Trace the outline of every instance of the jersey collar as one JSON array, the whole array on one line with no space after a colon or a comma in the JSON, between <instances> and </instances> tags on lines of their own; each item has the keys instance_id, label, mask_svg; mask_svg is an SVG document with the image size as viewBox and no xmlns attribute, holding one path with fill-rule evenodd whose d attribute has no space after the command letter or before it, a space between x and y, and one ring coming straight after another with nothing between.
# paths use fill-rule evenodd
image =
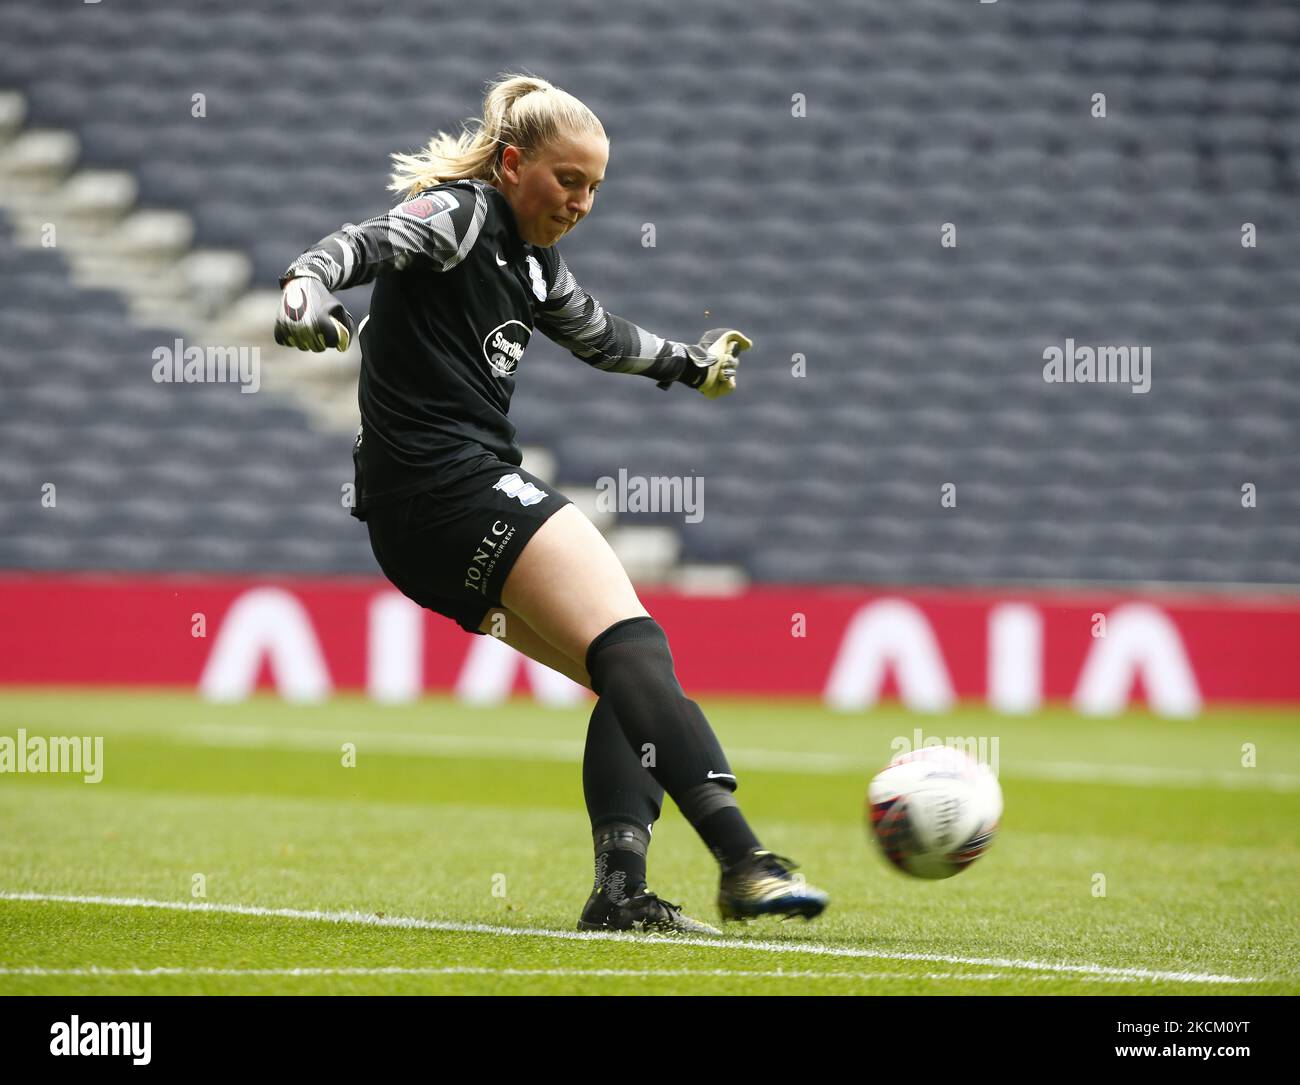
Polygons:
<instances>
[{"instance_id":1,"label":"jersey collar","mask_svg":"<svg viewBox=\"0 0 1300 1085\"><path fill-rule=\"evenodd\" d=\"M488 199L495 201L512 259L521 262L531 247L526 244L521 237L515 212L503 194L489 182L481 182L485 188Z\"/></svg>"}]
</instances>

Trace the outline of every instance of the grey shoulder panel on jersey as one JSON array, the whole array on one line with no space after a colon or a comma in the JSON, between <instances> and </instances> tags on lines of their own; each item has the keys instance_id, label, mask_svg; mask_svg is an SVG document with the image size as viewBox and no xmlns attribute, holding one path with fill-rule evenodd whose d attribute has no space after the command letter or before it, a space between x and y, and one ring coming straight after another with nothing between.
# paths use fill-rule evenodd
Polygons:
<instances>
[{"instance_id":1,"label":"grey shoulder panel on jersey","mask_svg":"<svg viewBox=\"0 0 1300 1085\"><path fill-rule=\"evenodd\" d=\"M300 273L315 274L331 292L369 282L385 271L399 271L419 260L439 271L449 270L464 260L476 241L487 215L487 197L474 186L451 182L428 189L359 225L348 224L326 236L292 262L281 279Z\"/></svg>"},{"instance_id":2,"label":"grey shoulder panel on jersey","mask_svg":"<svg viewBox=\"0 0 1300 1085\"><path fill-rule=\"evenodd\" d=\"M437 271L447 271L461 263L473 248L487 215L487 197L471 183L458 181L445 183L423 192L393 209L386 216L390 243L395 251L406 256L406 261L398 264L399 269L413 258L422 257L431 262Z\"/></svg>"}]
</instances>

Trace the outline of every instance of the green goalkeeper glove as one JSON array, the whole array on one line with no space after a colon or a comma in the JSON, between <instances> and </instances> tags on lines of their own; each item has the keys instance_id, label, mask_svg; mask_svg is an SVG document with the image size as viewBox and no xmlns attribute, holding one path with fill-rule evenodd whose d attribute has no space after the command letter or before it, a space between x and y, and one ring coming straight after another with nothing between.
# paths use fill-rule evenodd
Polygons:
<instances>
[{"instance_id":1,"label":"green goalkeeper glove","mask_svg":"<svg viewBox=\"0 0 1300 1085\"><path fill-rule=\"evenodd\" d=\"M735 391L740 352L750 348L753 342L742 333L733 329L713 329L706 332L698 344L687 346L688 362L679 380L710 398L717 398ZM672 381L662 381L657 385L664 389L671 387Z\"/></svg>"}]
</instances>

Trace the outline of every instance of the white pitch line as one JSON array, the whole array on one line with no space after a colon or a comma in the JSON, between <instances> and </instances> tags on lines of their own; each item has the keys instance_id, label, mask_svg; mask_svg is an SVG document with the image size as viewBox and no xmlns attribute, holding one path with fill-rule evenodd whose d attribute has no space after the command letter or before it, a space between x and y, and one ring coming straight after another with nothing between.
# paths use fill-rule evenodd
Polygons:
<instances>
[{"instance_id":1,"label":"white pitch line","mask_svg":"<svg viewBox=\"0 0 1300 1085\"><path fill-rule=\"evenodd\" d=\"M1142 980L1202 984L1249 984L1263 982L1255 978L1191 972L997 958L968 957L959 955L882 951L795 941L787 943L704 937L660 937L620 932L587 932L503 927L485 924L403 917L378 916L352 911L334 912L202 902L0 891L0 900L82 904L160 909L189 912L283 918L394 928L482 934L511 937L535 937L580 941L616 941L651 942L706 949L741 949L750 951L850 958L968 965L989 968L1005 968L1062 975L1121 977Z\"/></svg>"},{"instance_id":2,"label":"white pitch line","mask_svg":"<svg viewBox=\"0 0 1300 1085\"><path fill-rule=\"evenodd\" d=\"M360 728L347 732L318 729L278 728L253 724L200 724L191 728L165 731L143 729L129 733L155 736L161 740L186 745L211 745L232 748L298 750L335 753L342 742L355 742L359 751L444 758L490 758L525 761L576 762L582 755L583 743L571 740L378 732ZM1300 792L1300 774L1233 770L1208 770L1178 767L1070 762L1009 761L1001 765L1001 777L1045 781L1179 787L1212 787ZM727 751L730 761L736 768L813 775L871 775L874 763L864 757L835 753L738 748Z\"/></svg>"},{"instance_id":3,"label":"white pitch line","mask_svg":"<svg viewBox=\"0 0 1300 1085\"><path fill-rule=\"evenodd\" d=\"M919 979L937 981L1052 980L1051 976L998 972L976 973L844 972L724 969L672 969L544 968L532 969L455 966L442 967L264 968L239 969L199 966L191 967L112 968L93 966L81 968L48 968L41 966L0 967L0 976L61 977L156 977L195 976L252 977L453 976L468 975L531 977L540 976L569 977L671 978L678 977L794 979L897 980ZM1136 981L1129 977L1085 977L1090 982L1131 983Z\"/></svg>"}]
</instances>

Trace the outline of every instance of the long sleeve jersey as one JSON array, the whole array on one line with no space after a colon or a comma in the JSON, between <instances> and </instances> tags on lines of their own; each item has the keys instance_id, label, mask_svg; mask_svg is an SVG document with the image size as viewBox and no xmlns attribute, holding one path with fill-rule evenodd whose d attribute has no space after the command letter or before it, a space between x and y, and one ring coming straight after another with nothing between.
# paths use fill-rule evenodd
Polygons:
<instances>
[{"instance_id":1,"label":"long sleeve jersey","mask_svg":"<svg viewBox=\"0 0 1300 1085\"><path fill-rule=\"evenodd\" d=\"M515 466L523 459L507 414L519 364L535 327L595 369L644 375L658 382L677 380L688 363L687 344L664 339L608 312L577 283L558 250L524 243L512 207L496 188L482 180L461 180L437 185L377 217L333 232L289 264L280 281L302 273L317 276L331 292L376 280L369 313L360 333L362 364L358 389L361 423L353 451L357 488L351 515L364 520L368 509L456 479L488 452Z\"/></svg>"}]
</instances>

